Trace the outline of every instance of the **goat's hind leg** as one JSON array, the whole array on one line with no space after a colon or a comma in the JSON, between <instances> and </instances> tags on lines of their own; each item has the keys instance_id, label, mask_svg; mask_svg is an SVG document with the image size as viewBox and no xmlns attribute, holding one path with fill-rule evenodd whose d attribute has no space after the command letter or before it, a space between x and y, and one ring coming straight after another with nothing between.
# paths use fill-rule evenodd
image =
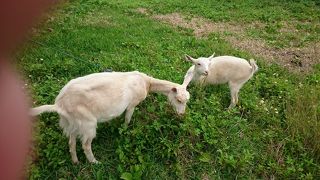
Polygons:
<instances>
[{"instance_id":1,"label":"goat's hind leg","mask_svg":"<svg viewBox=\"0 0 320 180\"><path fill-rule=\"evenodd\" d=\"M71 133L69 136L69 149L72 160L74 164L78 164L79 162L77 157L76 148L76 140L77 134L75 133Z\"/></svg>"},{"instance_id":2,"label":"goat's hind leg","mask_svg":"<svg viewBox=\"0 0 320 180\"><path fill-rule=\"evenodd\" d=\"M241 84L229 82L230 93L231 97L231 101L229 106L228 109L230 109L234 107L235 107L238 102L238 95L239 91L243 84Z\"/></svg>"},{"instance_id":3,"label":"goat's hind leg","mask_svg":"<svg viewBox=\"0 0 320 180\"><path fill-rule=\"evenodd\" d=\"M94 163L99 163L94 156L92 150L92 145L91 147L92 142L96 135L96 122L85 122L87 123L83 123L84 128L82 130L82 147L87 158L89 162Z\"/></svg>"},{"instance_id":4,"label":"goat's hind leg","mask_svg":"<svg viewBox=\"0 0 320 180\"><path fill-rule=\"evenodd\" d=\"M74 128L73 125L74 125L71 121L71 124L64 116L60 115L60 119L59 124L62 129L63 129L65 135L66 134L69 138L69 150L71 157L72 161L74 164L78 164L79 162L77 157L76 148L76 144L77 132Z\"/></svg>"}]
</instances>

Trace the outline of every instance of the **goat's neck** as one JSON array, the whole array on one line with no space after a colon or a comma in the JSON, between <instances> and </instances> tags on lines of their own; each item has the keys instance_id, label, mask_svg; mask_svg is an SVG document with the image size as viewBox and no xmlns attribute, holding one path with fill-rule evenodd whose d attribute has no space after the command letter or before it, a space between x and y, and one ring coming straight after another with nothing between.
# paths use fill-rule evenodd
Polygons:
<instances>
[{"instance_id":1,"label":"goat's neck","mask_svg":"<svg viewBox=\"0 0 320 180\"><path fill-rule=\"evenodd\" d=\"M197 81L203 76L194 70L193 73L193 75L192 80Z\"/></svg>"},{"instance_id":2,"label":"goat's neck","mask_svg":"<svg viewBox=\"0 0 320 180\"><path fill-rule=\"evenodd\" d=\"M151 78L150 76L150 86L149 91L152 92L158 92L162 93L166 95L170 92L172 88L178 86L178 84L170 82L170 81L155 79L157 78Z\"/></svg>"},{"instance_id":3,"label":"goat's neck","mask_svg":"<svg viewBox=\"0 0 320 180\"><path fill-rule=\"evenodd\" d=\"M206 81L207 76L205 76L201 74L199 74L199 73L194 70L196 69L193 69L192 74L193 72L192 76L193 74L192 78L192 82L193 81L197 83L205 83Z\"/></svg>"}]
</instances>

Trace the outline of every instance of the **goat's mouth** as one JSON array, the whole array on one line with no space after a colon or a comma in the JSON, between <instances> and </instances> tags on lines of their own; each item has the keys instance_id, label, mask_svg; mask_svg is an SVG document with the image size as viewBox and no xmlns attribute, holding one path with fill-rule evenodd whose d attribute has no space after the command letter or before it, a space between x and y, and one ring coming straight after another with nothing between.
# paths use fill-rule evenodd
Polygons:
<instances>
[{"instance_id":1,"label":"goat's mouth","mask_svg":"<svg viewBox=\"0 0 320 180\"><path fill-rule=\"evenodd\" d=\"M201 74L204 76L208 76L208 72L205 72Z\"/></svg>"},{"instance_id":2,"label":"goat's mouth","mask_svg":"<svg viewBox=\"0 0 320 180\"><path fill-rule=\"evenodd\" d=\"M185 113L177 113L177 117L180 119L182 119L185 115Z\"/></svg>"},{"instance_id":3,"label":"goat's mouth","mask_svg":"<svg viewBox=\"0 0 320 180\"><path fill-rule=\"evenodd\" d=\"M186 112L180 112L176 111L176 113L179 117L183 117L185 113Z\"/></svg>"}]
</instances>

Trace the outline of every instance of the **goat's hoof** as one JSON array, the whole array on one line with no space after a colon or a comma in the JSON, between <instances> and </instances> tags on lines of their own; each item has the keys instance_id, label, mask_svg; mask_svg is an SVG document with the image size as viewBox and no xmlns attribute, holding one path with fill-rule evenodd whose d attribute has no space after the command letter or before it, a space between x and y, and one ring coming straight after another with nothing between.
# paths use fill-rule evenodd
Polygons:
<instances>
[{"instance_id":1,"label":"goat's hoof","mask_svg":"<svg viewBox=\"0 0 320 180\"><path fill-rule=\"evenodd\" d=\"M233 107L228 107L227 110L229 112L231 112L233 109Z\"/></svg>"},{"instance_id":2,"label":"goat's hoof","mask_svg":"<svg viewBox=\"0 0 320 180\"><path fill-rule=\"evenodd\" d=\"M93 164L101 164L101 162L100 162L95 159L94 160L90 162Z\"/></svg>"},{"instance_id":3,"label":"goat's hoof","mask_svg":"<svg viewBox=\"0 0 320 180\"><path fill-rule=\"evenodd\" d=\"M231 105L226 109L231 110L235 107L235 105Z\"/></svg>"},{"instance_id":4,"label":"goat's hoof","mask_svg":"<svg viewBox=\"0 0 320 180\"><path fill-rule=\"evenodd\" d=\"M73 163L73 164L78 165L80 162L78 160L74 160Z\"/></svg>"}]
</instances>

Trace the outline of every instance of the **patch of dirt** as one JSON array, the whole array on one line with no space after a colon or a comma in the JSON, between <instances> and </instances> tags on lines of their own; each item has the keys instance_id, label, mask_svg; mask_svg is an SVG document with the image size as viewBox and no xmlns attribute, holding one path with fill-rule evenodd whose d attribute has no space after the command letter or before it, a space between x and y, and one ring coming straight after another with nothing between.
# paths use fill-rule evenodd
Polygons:
<instances>
[{"instance_id":1,"label":"patch of dirt","mask_svg":"<svg viewBox=\"0 0 320 180\"><path fill-rule=\"evenodd\" d=\"M99 27L104 27L108 26L112 24L111 21L111 17L107 16L104 14L100 12L91 12L84 16L84 18L80 20L80 24L85 25Z\"/></svg>"},{"instance_id":2,"label":"patch of dirt","mask_svg":"<svg viewBox=\"0 0 320 180\"><path fill-rule=\"evenodd\" d=\"M286 22L284 22L283 21L282 26L279 31L281 33L295 33L299 31L295 28L295 27L293 23L295 22L290 23Z\"/></svg>"},{"instance_id":3,"label":"patch of dirt","mask_svg":"<svg viewBox=\"0 0 320 180\"><path fill-rule=\"evenodd\" d=\"M226 29L231 32L242 32L243 30L242 28L233 24L225 23L214 23L210 21L203 18L197 17L189 18L189 19L183 16L178 13L171 13L173 14L159 15L154 15L153 18L173 25L194 30L194 35L197 37L203 37L208 35L213 32L222 32L226 31Z\"/></svg>"},{"instance_id":4,"label":"patch of dirt","mask_svg":"<svg viewBox=\"0 0 320 180\"><path fill-rule=\"evenodd\" d=\"M260 28L264 27L264 24L258 22L254 22L250 24L243 24L219 22L213 22L207 19L199 17L191 17L184 16L178 13L170 13L172 14L159 15L155 15L151 16L151 18L167 23L171 25L194 30L193 31L196 38L201 38L205 37L214 32L221 33L228 42L235 48L247 51L259 57L263 57L267 61L272 63L276 63L285 67L292 71L299 72L307 72L311 71L314 64L319 63L320 57L320 42L315 43L311 43L307 46L302 48L291 47L289 48L279 49L268 46L264 40L260 39L256 39L249 37L245 33L247 29L252 28ZM285 23L281 31L286 32L293 32L297 31L293 26ZM144 13L148 11L145 9L140 9L139 12ZM223 32L228 32L232 34L230 34Z\"/></svg>"},{"instance_id":5,"label":"patch of dirt","mask_svg":"<svg viewBox=\"0 0 320 180\"><path fill-rule=\"evenodd\" d=\"M291 71L298 72L307 72L311 71L314 64L320 63L320 50L319 52L320 47L320 43L312 43L307 46L300 48L293 47L289 48L277 49L269 46L262 40L258 39L254 39L247 37L241 37L241 38L233 36L225 36L226 40L230 42L233 47L239 49L247 51L259 57L263 57L267 62L276 63L283 66L287 68Z\"/></svg>"},{"instance_id":6,"label":"patch of dirt","mask_svg":"<svg viewBox=\"0 0 320 180\"><path fill-rule=\"evenodd\" d=\"M202 180L210 180L208 174L204 173L202 175Z\"/></svg>"},{"instance_id":7,"label":"patch of dirt","mask_svg":"<svg viewBox=\"0 0 320 180\"><path fill-rule=\"evenodd\" d=\"M148 9L144 8L140 8L142 7L135 9L135 11L141 14L148 15L149 15L149 13Z\"/></svg>"}]
</instances>

